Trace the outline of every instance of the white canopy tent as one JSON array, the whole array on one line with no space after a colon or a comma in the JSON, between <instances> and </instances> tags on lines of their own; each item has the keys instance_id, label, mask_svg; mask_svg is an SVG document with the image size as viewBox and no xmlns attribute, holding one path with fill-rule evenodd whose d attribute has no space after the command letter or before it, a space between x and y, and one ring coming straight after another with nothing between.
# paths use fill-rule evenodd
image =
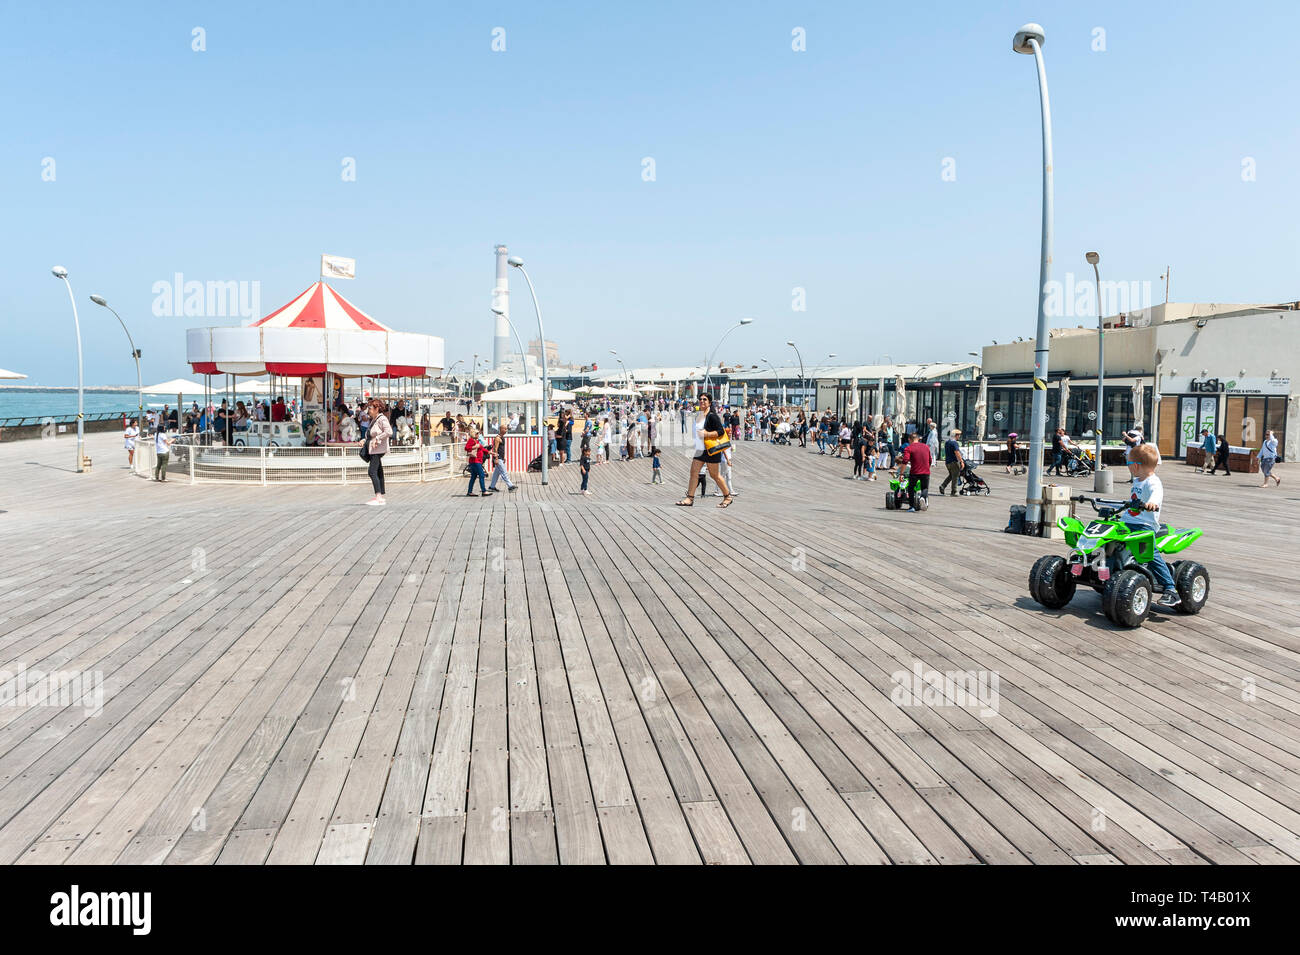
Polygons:
<instances>
[{"instance_id":1,"label":"white canopy tent","mask_svg":"<svg viewBox=\"0 0 1300 955\"><path fill-rule=\"evenodd\" d=\"M536 403L542 400L541 382L536 381L484 393L479 398L480 402L486 403L531 402ZM570 401L576 399L577 394L552 387L550 391L550 401Z\"/></svg>"},{"instance_id":2,"label":"white canopy tent","mask_svg":"<svg viewBox=\"0 0 1300 955\"><path fill-rule=\"evenodd\" d=\"M147 394L205 394L205 385L186 379L177 378L150 386L144 387L143 392Z\"/></svg>"}]
</instances>

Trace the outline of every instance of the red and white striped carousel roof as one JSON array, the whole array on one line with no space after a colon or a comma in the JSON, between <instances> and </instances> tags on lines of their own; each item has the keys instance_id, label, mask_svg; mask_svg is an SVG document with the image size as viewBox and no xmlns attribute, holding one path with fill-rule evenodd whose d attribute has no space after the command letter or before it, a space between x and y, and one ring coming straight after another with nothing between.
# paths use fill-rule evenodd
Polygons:
<instances>
[{"instance_id":1,"label":"red and white striped carousel roof","mask_svg":"<svg viewBox=\"0 0 1300 955\"><path fill-rule=\"evenodd\" d=\"M275 328L292 328L387 332L393 330L374 319L350 303L329 286L318 281L289 303L253 324L254 327Z\"/></svg>"}]
</instances>

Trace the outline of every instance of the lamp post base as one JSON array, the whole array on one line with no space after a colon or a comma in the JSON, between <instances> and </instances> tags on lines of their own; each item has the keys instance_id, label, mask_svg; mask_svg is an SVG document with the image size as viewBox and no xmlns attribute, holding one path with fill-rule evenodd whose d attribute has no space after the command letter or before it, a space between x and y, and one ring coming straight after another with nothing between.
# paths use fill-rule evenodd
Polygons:
<instances>
[{"instance_id":1,"label":"lamp post base","mask_svg":"<svg viewBox=\"0 0 1300 955\"><path fill-rule=\"evenodd\" d=\"M1094 492L1108 494L1113 492L1114 482L1114 473L1112 469L1106 468L1099 468L1094 474Z\"/></svg>"}]
</instances>

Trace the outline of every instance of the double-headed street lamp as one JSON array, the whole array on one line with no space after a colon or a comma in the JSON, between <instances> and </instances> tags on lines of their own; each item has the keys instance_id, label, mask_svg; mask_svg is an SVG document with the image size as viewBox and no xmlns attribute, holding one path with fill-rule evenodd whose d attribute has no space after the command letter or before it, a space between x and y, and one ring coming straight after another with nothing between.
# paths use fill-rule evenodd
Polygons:
<instances>
[{"instance_id":1,"label":"double-headed street lamp","mask_svg":"<svg viewBox=\"0 0 1300 955\"><path fill-rule=\"evenodd\" d=\"M1013 36L1013 51L1034 56L1039 84L1042 136L1043 180L1040 271L1036 339L1034 360L1029 461L1025 523L1025 533L1032 535L1039 534L1042 509L1042 463L1046 414L1046 390L1049 377L1049 339L1046 310L1047 285L1051 272L1053 217L1053 166L1050 111L1047 81L1041 48L1045 40L1043 28L1034 22L1021 27Z\"/></svg>"},{"instance_id":2,"label":"double-headed street lamp","mask_svg":"<svg viewBox=\"0 0 1300 955\"><path fill-rule=\"evenodd\" d=\"M727 329L719 340L712 352L706 365L704 380L704 387L705 393L708 393L710 380L710 370L718 351L723 343L730 333L738 328L752 324L754 320L753 318L742 318L734 325Z\"/></svg>"},{"instance_id":3,"label":"double-headed street lamp","mask_svg":"<svg viewBox=\"0 0 1300 955\"><path fill-rule=\"evenodd\" d=\"M549 456L550 450L546 432L549 409L549 389L547 361L546 357L547 345L543 324L543 318L533 284L524 266L523 258L511 255L507 260L509 265L516 268L523 274L530 290L538 322L541 359L541 405L542 419L539 430L543 441L543 447L541 473L541 485L549 484Z\"/></svg>"},{"instance_id":4,"label":"double-headed street lamp","mask_svg":"<svg viewBox=\"0 0 1300 955\"><path fill-rule=\"evenodd\" d=\"M69 282L66 268L56 265L51 271L54 276L62 280L67 288L73 310L77 349L77 386L78 402L76 423L77 427L77 456L76 471L81 474L84 470L84 395L82 345L75 299Z\"/></svg>"},{"instance_id":5,"label":"double-headed street lamp","mask_svg":"<svg viewBox=\"0 0 1300 955\"><path fill-rule=\"evenodd\" d=\"M138 400L138 415L136 421L137 427L143 429L143 408L142 383L140 363L141 351L135 347L132 337L120 315L109 305L104 297L99 295L91 295L90 299L93 303L106 308L116 317L128 338L137 372Z\"/></svg>"}]
</instances>

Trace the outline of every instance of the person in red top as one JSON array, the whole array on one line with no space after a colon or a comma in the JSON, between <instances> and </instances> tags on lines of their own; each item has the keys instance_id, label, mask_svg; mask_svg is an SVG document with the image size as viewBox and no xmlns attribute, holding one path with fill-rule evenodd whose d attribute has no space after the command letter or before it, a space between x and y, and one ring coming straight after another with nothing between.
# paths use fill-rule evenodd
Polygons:
<instances>
[{"instance_id":1,"label":"person in red top","mask_svg":"<svg viewBox=\"0 0 1300 955\"><path fill-rule=\"evenodd\" d=\"M465 447L466 454L470 469L470 474L467 496L474 496L473 486L477 479L480 487L480 496L487 497L486 478L483 462L485 457L485 449L479 438L478 429L472 425Z\"/></svg>"},{"instance_id":2,"label":"person in red top","mask_svg":"<svg viewBox=\"0 0 1300 955\"><path fill-rule=\"evenodd\" d=\"M920 441L918 435L914 432L907 435L908 443L898 461L899 468L907 467L911 477L916 479L919 491L922 496L928 497L928 489L932 462L930 449L924 442Z\"/></svg>"}]
</instances>

